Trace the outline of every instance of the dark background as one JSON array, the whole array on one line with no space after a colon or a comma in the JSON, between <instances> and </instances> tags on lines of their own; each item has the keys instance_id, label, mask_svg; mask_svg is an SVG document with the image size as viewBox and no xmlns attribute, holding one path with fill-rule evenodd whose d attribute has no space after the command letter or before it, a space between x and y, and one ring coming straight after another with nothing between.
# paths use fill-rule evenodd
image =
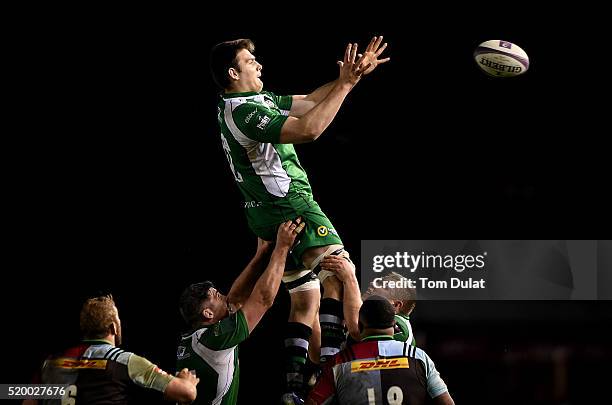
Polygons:
<instances>
[{"instance_id":1,"label":"dark background","mask_svg":"<svg viewBox=\"0 0 612 405\"><path fill-rule=\"evenodd\" d=\"M177 309L178 294L188 283L212 278L225 292L254 251L257 242L245 223L241 200L221 148L216 120L216 92L207 68L208 51L216 42L245 36L255 41L265 88L280 94L304 94L337 77L336 63L348 41L358 41L363 49L373 34L384 34L392 60L358 84L327 131L316 143L296 147L313 186L314 194L358 262L361 239L604 239L610 217L603 103L596 100L606 93L600 68L592 67L601 46L599 11L587 6L519 6L507 4L462 6L374 4L277 6L269 4L234 4L224 11L211 8L194 10L144 7L140 9L25 9L5 14L14 26L5 37L10 105L5 112L10 122L2 147L5 176L7 266L3 266L4 382L27 382L46 354L78 341L78 314L83 298L98 291L114 293L123 323L125 347L173 371L175 341L183 327ZM610 359L610 301L588 302L421 302L412 319L418 342L435 360L457 403L584 403L604 395L604 366ZM276 304L242 348L241 403L276 403L282 391L281 326L288 313L288 296L281 289ZM475 46L488 39L502 39L518 43L532 59L527 74L508 80L491 79L479 71L471 55ZM160 396L137 391L136 403L155 403Z\"/></svg>"}]
</instances>

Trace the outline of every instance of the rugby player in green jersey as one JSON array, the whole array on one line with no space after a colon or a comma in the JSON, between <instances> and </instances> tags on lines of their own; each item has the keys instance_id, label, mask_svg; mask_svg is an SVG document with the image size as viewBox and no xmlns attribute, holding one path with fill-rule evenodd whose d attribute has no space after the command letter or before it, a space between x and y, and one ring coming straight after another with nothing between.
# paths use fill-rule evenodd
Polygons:
<instances>
[{"instance_id":1,"label":"rugby player in green jersey","mask_svg":"<svg viewBox=\"0 0 612 405\"><path fill-rule=\"evenodd\" d=\"M416 306L416 289L407 287L405 282L406 278L396 272L392 272L380 278L380 289L372 282L362 297L365 301L370 295L376 295L384 297L392 304L395 312L395 330L394 339L405 342L415 346L416 342L409 319L410 315Z\"/></svg>"},{"instance_id":2,"label":"rugby player in green jersey","mask_svg":"<svg viewBox=\"0 0 612 405\"><path fill-rule=\"evenodd\" d=\"M186 322L191 326L192 330L183 336L177 350L177 369L192 369L200 380L196 404L208 404L233 405L237 403L239 376L238 345L246 339L273 303L280 286L287 256L290 248L304 225L299 217L295 222L287 221L279 226L275 248L270 254L271 243L259 240L257 253L234 283L227 297L223 295L209 282L197 283L190 286L183 292L180 302L180 311ZM262 274L260 268L264 266L268 263Z\"/></svg>"},{"instance_id":3,"label":"rugby player in green jersey","mask_svg":"<svg viewBox=\"0 0 612 405\"><path fill-rule=\"evenodd\" d=\"M362 55L358 57L356 44L347 44L343 60L339 62L339 77L307 95L279 96L263 90L262 65L255 60L253 42L247 38L217 44L211 51L210 64L213 79L222 91L218 106L218 120L222 144L235 180L244 197L244 205L249 227L261 239L272 240L279 224L300 215L306 223L306 229L291 253L292 261L282 279L291 296L291 312L285 335L287 388L289 392L303 389L303 368L309 353L309 340L312 345L310 349L310 357L317 362L320 353L322 361L336 353L344 339L342 297L342 283L329 272L321 271L318 265L323 258L330 255L348 257L338 233L314 199L307 176L298 159L293 144L311 142L317 139L331 123L348 94L364 75L371 73L378 65L390 59L378 59L386 46L380 37L374 37ZM324 289L322 301L320 292L320 281Z\"/></svg>"},{"instance_id":4,"label":"rugby player in green jersey","mask_svg":"<svg viewBox=\"0 0 612 405\"><path fill-rule=\"evenodd\" d=\"M407 287L401 282L407 279L397 273L392 272L380 279L385 288L377 288L374 284L370 285L365 293L361 296L358 283L352 265L341 258L333 256L328 256L321 263L321 269L332 272L344 285L344 315L347 320L352 319L351 323L347 321L347 325L356 325L358 320L358 314L362 301L373 295L385 297L392 304L395 314L395 330L394 339L414 346L416 343L409 318L416 305L416 289ZM358 341L360 334L358 327L353 327L348 330L353 341Z\"/></svg>"}]
</instances>

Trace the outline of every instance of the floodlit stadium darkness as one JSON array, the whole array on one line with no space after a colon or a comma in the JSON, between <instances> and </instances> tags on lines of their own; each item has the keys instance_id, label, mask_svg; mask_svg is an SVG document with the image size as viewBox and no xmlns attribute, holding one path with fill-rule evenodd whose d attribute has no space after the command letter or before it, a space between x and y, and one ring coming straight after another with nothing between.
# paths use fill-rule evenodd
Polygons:
<instances>
[{"instance_id":1,"label":"floodlit stadium darkness","mask_svg":"<svg viewBox=\"0 0 612 405\"><path fill-rule=\"evenodd\" d=\"M314 197L334 224L355 262L359 264L361 240L382 239L605 239L599 224L612 205L605 195L605 149L597 141L586 81L594 80L578 67L570 75L557 68L558 56L579 42L558 19L524 13L519 27L502 18L496 24L480 20L474 12L461 20L429 10L406 21L381 20L372 25L349 19L337 27L332 20L310 21L322 30L279 29L263 24L219 27L193 19L140 19L113 25L92 22L76 30L60 23L36 39L37 67L25 68L29 115L22 121L22 134L10 138L10 152L18 162L9 174L15 226L7 247L15 258L5 270L16 281L3 283L5 366L12 371L2 382L28 382L47 354L79 342L79 307L86 296L99 292L113 292L123 324L124 349L143 355L164 369L174 371L177 338L185 329L178 311L179 294L190 283L211 278L225 293L255 251L257 241L246 225L242 200L223 153L216 121L216 90L208 72L208 50L217 42L242 37L253 38L265 88L279 94L304 94L337 77L337 63L348 41L358 41L363 48L374 34L384 34L391 61L357 84L332 124L316 142L295 147L312 185ZM417 343L432 357L457 404L582 404L598 399L607 383L603 366L612 360L612 301L569 301L571 289L554 301L419 301L411 319ZM273 307L241 348L240 403L278 403L283 385L282 328L288 314L288 293L281 288ZM516 42L529 54L532 63L527 74L504 81L488 77L477 68L471 53L480 42L498 37ZM609 250L599 258L601 265L599 298L612 299ZM160 394L134 390L135 403L162 404Z\"/></svg>"}]
</instances>

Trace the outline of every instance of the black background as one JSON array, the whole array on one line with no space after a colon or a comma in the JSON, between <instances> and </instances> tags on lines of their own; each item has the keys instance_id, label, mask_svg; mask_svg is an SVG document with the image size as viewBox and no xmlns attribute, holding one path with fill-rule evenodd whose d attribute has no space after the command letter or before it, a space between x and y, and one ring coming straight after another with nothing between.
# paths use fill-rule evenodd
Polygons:
<instances>
[{"instance_id":1,"label":"black background","mask_svg":"<svg viewBox=\"0 0 612 405\"><path fill-rule=\"evenodd\" d=\"M245 36L255 41L265 88L280 94L304 94L337 77L336 63L349 40L365 46L373 34L384 34L392 60L364 79L349 96L333 123L317 142L296 148L310 179L316 198L340 233L349 251L358 260L361 239L602 239L609 217L603 104L596 100L606 92L600 69L593 67L601 44L599 11L583 6L453 5L421 5L378 2L359 6L231 4L225 9L28 9L6 14L14 26L6 36L9 95L8 122L2 153L5 168L7 256L3 297L5 382L27 382L46 354L78 341L78 314L83 298L98 291L114 293L123 323L125 348L145 356L168 370L173 370L175 341L183 326L177 312L178 294L189 283L210 278L226 291L257 246L244 218L241 200L222 151L216 119L216 92L207 68L208 51L216 42ZM610 358L610 302L502 302L472 303L422 302L412 318L418 341L436 361L457 403L582 403L586 396L598 397L602 361ZM241 403L275 403L282 391L281 326L288 313L288 295L281 290L276 304L242 348ZM489 78L476 67L471 53L480 42L500 38L519 44L532 58L527 74L508 80ZM568 384L562 394L555 394L551 353L556 349L570 353ZM451 321L440 315L452 308L464 308L464 317ZM137 391L136 403L154 403L160 396Z\"/></svg>"}]
</instances>

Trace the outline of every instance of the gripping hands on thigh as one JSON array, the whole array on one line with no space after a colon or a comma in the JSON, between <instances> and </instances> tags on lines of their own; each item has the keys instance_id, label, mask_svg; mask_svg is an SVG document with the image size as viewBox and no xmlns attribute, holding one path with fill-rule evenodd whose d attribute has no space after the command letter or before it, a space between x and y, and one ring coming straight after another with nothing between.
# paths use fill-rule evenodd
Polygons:
<instances>
[{"instance_id":1,"label":"gripping hands on thigh","mask_svg":"<svg viewBox=\"0 0 612 405\"><path fill-rule=\"evenodd\" d=\"M321 262L321 269L333 272L343 285L343 309L346 325L349 332L354 339L359 340L360 331L358 326L359 310L362 303L359 285L356 277L354 265L345 258L341 256L327 256Z\"/></svg>"}]
</instances>

